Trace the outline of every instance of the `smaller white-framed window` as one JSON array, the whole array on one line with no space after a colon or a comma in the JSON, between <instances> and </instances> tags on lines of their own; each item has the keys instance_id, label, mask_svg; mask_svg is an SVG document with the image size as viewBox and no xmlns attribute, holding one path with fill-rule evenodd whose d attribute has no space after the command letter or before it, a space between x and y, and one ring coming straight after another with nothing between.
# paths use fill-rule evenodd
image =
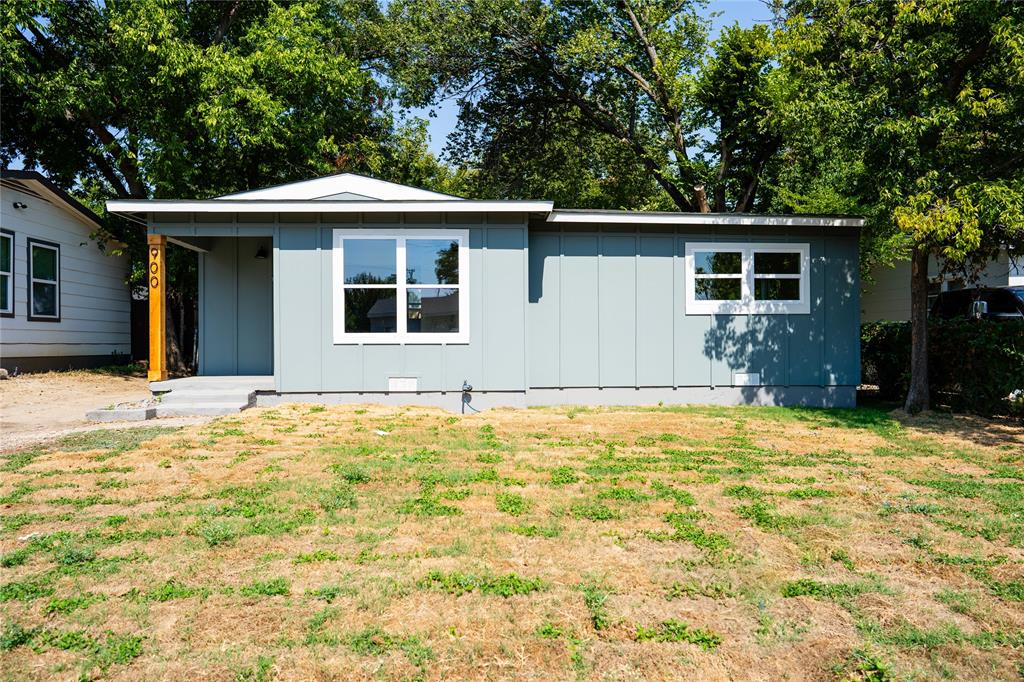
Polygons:
<instances>
[{"instance_id":1,"label":"smaller white-framed window","mask_svg":"<svg viewBox=\"0 0 1024 682\"><path fill-rule=\"evenodd\" d=\"M14 233L2 229L0 233L0 316L13 317L14 313Z\"/></svg>"},{"instance_id":2,"label":"smaller white-framed window","mask_svg":"<svg viewBox=\"0 0 1024 682\"><path fill-rule=\"evenodd\" d=\"M332 259L333 279L333 336L335 344L456 344L469 342L469 230L452 229L441 232L411 229L362 228L334 230Z\"/></svg>"},{"instance_id":3,"label":"smaller white-framed window","mask_svg":"<svg viewBox=\"0 0 1024 682\"><path fill-rule=\"evenodd\" d=\"M58 244L29 239L27 243L28 247L28 320L33 321L60 321L60 248Z\"/></svg>"},{"instance_id":4,"label":"smaller white-framed window","mask_svg":"<svg viewBox=\"0 0 1024 682\"><path fill-rule=\"evenodd\" d=\"M686 314L806 314L810 312L809 274L810 270L809 243L795 243L688 242L685 251Z\"/></svg>"}]
</instances>

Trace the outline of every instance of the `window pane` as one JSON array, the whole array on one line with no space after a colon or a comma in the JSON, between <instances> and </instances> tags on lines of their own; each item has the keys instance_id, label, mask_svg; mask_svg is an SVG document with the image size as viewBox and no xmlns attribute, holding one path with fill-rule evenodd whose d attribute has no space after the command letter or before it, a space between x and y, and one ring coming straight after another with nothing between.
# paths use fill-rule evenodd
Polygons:
<instances>
[{"instance_id":1,"label":"window pane","mask_svg":"<svg viewBox=\"0 0 1024 682\"><path fill-rule=\"evenodd\" d=\"M698 278L695 282L695 294L696 300L710 300L714 301L725 300L740 300L741 296L741 279L737 278L707 279L703 278Z\"/></svg>"},{"instance_id":2,"label":"window pane","mask_svg":"<svg viewBox=\"0 0 1024 682\"><path fill-rule=\"evenodd\" d=\"M34 279L57 280L57 254L54 250L47 248L32 246L32 276Z\"/></svg>"},{"instance_id":3,"label":"window pane","mask_svg":"<svg viewBox=\"0 0 1024 682\"><path fill-rule=\"evenodd\" d=\"M459 289L447 288L416 289L408 289L407 328L408 333L454 333L459 331Z\"/></svg>"},{"instance_id":4,"label":"window pane","mask_svg":"<svg viewBox=\"0 0 1024 682\"><path fill-rule=\"evenodd\" d=\"M741 252L726 252L700 251L694 253L694 265L696 274L741 274Z\"/></svg>"},{"instance_id":5,"label":"window pane","mask_svg":"<svg viewBox=\"0 0 1024 682\"><path fill-rule=\"evenodd\" d=\"M344 281L348 284L396 284L396 239L345 239L343 243L344 263Z\"/></svg>"},{"instance_id":6,"label":"window pane","mask_svg":"<svg viewBox=\"0 0 1024 682\"><path fill-rule=\"evenodd\" d=\"M800 299L800 279L769 279L755 278L754 295L755 300L786 300L795 301Z\"/></svg>"},{"instance_id":7,"label":"window pane","mask_svg":"<svg viewBox=\"0 0 1024 682\"><path fill-rule=\"evenodd\" d=\"M397 329L397 321L396 308L397 290L393 288L372 289L353 288L344 290L345 333L395 333Z\"/></svg>"},{"instance_id":8,"label":"window pane","mask_svg":"<svg viewBox=\"0 0 1024 682\"><path fill-rule=\"evenodd\" d=\"M10 306L9 290L10 286L10 275L3 274L5 275L0 275L0 310L5 311L10 311Z\"/></svg>"},{"instance_id":9,"label":"window pane","mask_svg":"<svg viewBox=\"0 0 1024 682\"><path fill-rule=\"evenodd\" d=\"M979 299L987 302L989 314L996 314L1005 315L1018 313L1016 297L1010 291L1004 290L995 290L988 293L983 293Z\"/></svg>"},{"instance_id":10,"label":"window pane","mask_svg":"<svg viewBox=\"0 0 1024 682\"><path fill-rule=\"evenodd\" d=\"M12 241L10 237L5 235L0 238L0 270L9 273L11 272L11 259Z\"/></svg>"},{"instance_id":11,"label":"window pane","mask_svg":"<svg viewBox=\"0 0 1024 682\"><path fill-rule=\"evenodd\" d=\"M765 253L754 253L754 266L755 274L800 274L801 254L788 252L783 253L765 252Z\"/></svg>"},{"instance_id":12,"label":"window pane","mask_svg":"<svg viewBox=\"0 0 1024 682\"><path fill-rule=\"evenodd\" d=\"M412 284L457 284L459 280L458 275L458 240L419 240L407 239L406 244L406 253L407 283Z\"/></svg>"},{"instance_id":13,"label":"window pane","mask_svg":"<svg viewBox=\"0 0 1024 682\"><path fill-rule=\"evenodd\" d=\"M55 317L57 313L57 285L50 283L33 282L32 287L32 314L39 316L48 316Z\"/></svg>"}]
</instances>

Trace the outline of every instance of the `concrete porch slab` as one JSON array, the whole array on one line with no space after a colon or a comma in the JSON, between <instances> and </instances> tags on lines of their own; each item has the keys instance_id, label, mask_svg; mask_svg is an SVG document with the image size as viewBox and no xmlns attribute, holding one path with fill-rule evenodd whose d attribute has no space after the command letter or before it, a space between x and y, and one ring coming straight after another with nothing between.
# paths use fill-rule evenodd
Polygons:
<instances>
[{"instance_id":1,"label":"concrete porch slab","mask_svg":"<svg viewBox=\"0 0 1024 682\"><path fill-rule=\"evenodd\" d=\"M150 388L158 402L155 406L155 417L218 416L237 413L254 405L256 393L274 391L274 376L194 376L149 383Z\"/></svg>"},{"instance_id":2,"label":"concrete porch slab","mask_svg":"<svg viewBox=\"0 0 1024 682\"><path fill-rule=\"evenodd\" d=\"M154 393L161 393L178 390L183 391L209 391L221 393L230 393L246 391L250 392L259 391L274 391L274 376L253 375L255 376L200 376L184 377L149 383L150 390Z\"/></svg>"}]
</instances>

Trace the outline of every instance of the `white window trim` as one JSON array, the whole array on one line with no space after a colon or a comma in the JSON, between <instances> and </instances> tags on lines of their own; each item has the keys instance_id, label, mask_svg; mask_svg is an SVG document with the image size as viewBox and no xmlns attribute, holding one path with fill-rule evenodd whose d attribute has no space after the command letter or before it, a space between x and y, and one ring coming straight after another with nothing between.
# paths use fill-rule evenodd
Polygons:
<instances>
[{"instance_id":1,"label":"white window trim","mask_svg":"<svg viewBox=\"0 0 1024 682\"><path fill-rule=\"evenodd\" d=\"M723 314L728 315L763 314L810 314L810 244L804 243L687 242L685 249L685 301L687 315ZM696 280L698 276L695 272L694 253L705 251L737 252L741 254L741 299L737 301L718 301L696 300ZM800 279L800 299L793 301L759 301L754 299L755 276L754 269L754 253L800 252L801 267L799 275L785 275L773 274L757 275L755 279ZM736 278L737 275L722 274L718 275L700 275L701 278Z\"/></svg>"},{"instance_id":2,"label":"white window trim","mask_svg":"<svg viewBox=\"0 0 1024 682\"><path fill-rule=\"evenodd\" d=\"M28 280L28 320L58 321L61 319L61 304L60 263L61 257L59 245L38 241L28 240L28 261L27 266L29 275ZM51 315L35 313L34 300L34 289L33 285L35 282L55 285L55 314ZM33 252L36 248L49 250L55 252L55 279L51 280L36 277L33 266Z\"/></svg>"},{"instance_id":3,"label":"white window trim","mask_svg":"<svg viewBox=\"0 0 1024 682\"><path fill-rule=\"evenodd\" d=\"M10 243L8 251L10 261L9 266L9 270L0 269L0 275L7 275L7 294L8 308L0 308L0 314L10 316L14 314L14 274L15 252L15 241L14 234L10 232L4 231L0 233L0 240L7 239Z\"/></svg>"},{"instance_id":4,"label":"white window trim","mask_svg":"<svg viewBox=\"0 0 1024 682\"><path fill-rule=\"evenodd\" d=\"M470 314L469 229L452 229L441 232L412 229L364 228L360 229L333 229L332 269L332 284L333 338L335 344L393 345L454 344L468 344L470 337ZM345 239L394 239L396 243L396 269L400 281L394 285L357 285L350 288L393 288L397 290L396 303L397 333L346 333L344 326L344 243ZM459 284L410 285L405 282L406 262L405 242L409 239L416 240L423 239L458 240ZM407 328L407 291L411 288L454 288L459 290L459 331L451 333L408 333Z\"/></svg>"}]
</instances>

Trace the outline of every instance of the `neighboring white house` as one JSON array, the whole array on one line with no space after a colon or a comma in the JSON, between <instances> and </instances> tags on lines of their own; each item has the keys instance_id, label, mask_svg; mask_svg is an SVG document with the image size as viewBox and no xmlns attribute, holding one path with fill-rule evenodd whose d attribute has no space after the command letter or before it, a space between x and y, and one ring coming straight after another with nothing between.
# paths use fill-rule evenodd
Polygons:
<instances>
[{"instance_id":1,"label":"neighboring white house","mask_svg":"<svg viewBox=\"0 0 1024 682\"><path fill-rule=\"evenodd\" d=\"M861 295L861 322L888 321L905 321L910 319L910 260L897 262L893 267L874 267L863 283ZM976 285L994 287L1024 284L1024 259L1011 260L1005 250L999 254L998 258L990 262L980 276ZM930 298L943 291L963 288L964 283L953 275L940 276L937 260L933 256L929 263Z\"/></svg>"},{"instance_id":2,"label":"neighboring white house","mask_svg":"<svg viewBox=\"0 0 1024 682\"><path fill-rule=\"evenodd\" d=\"M108 256L90 236L100 224L96 215L36 171L6 170L0 172L0 366L7 370L34 371L105 365L130 355L130 296L126 281L128 258Z\"/></svg>"},{"instance_id":3,"label":"neighboring white house","mask_svg":"<svg viewBox=\"0 0 1024 682\"><path fill-rule=\"evenodd\" d=\"M1010 264L1008 283L1011 286L1024 286L1024 258L1021 258Z\"/></svg>"}]
</instances>

